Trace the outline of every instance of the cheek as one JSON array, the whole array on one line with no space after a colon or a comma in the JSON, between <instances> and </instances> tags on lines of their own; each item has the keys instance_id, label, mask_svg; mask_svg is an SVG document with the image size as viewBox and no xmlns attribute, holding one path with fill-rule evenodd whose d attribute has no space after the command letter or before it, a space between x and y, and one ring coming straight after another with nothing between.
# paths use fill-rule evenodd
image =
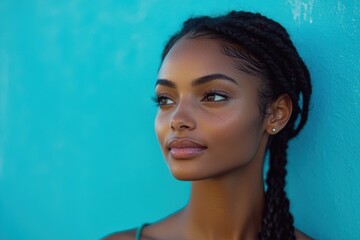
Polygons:
<instances>
[{"instance_id":1,"label":"cheek","mask_svg":"<svg viewBox=\"0 0 360 240\"><path fill-rule=\"evenodd\" d=\"M168 125L168 121L164 115L164 114L159 111L158 112L155 118L154 124L155 132L157 136L157 138L161 146L162 146L165 140L166 130L168 129L166 129Z\"/></svg>"},{"instance_id":2,"label":"cheek","mask_svg":"<svg viewBox=\"0 0 360 240\"><path fill-rule=\"evenodd\" d=\"M211 138L214 140L213 145L214 152L213 152L215 159L221 159L222 161L226 161L230 164L235 163L247 163L254 157L260 141L261 126L257 112L251 111L236 111L232 111L232 114L228 114L224 115L214 123L210 125L218 126L208 133L212 134Z\"/></svg>"}]
</instances>

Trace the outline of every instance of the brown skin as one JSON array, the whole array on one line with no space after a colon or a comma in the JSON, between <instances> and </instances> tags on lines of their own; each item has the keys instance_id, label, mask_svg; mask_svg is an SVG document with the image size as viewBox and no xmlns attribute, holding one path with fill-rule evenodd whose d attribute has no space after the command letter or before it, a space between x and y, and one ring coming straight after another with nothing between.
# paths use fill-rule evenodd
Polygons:
<instances>
[{"instance_id":1,"label":"brown skin","mask_svg":"<svg viewBox=\"0 0 360 240\"><path fill-rule=\"evenodd\" d=\"M263 163L265 150L269 135L277 133L283 129L291 116L292 108L292 102L286 94L281 96L267 107L267 116L262 120L258 106L258 91L261 80L256 77L240 72L234 66L234 59L223 54L221 46L216 40L181 38L172 48L165 58L159 71L158 78L163 79L175 85L170 87L161 83L156 85L156 93L161 99L158 113L155 122L155 130L166 161L174 177L180 180L192 181L191 186L191 196L189 202L185 208L162 220L145 227L141 239L156 240L215 239L255 239L260 229L265 199L263 180ZM189 159L178 159L171 154L167 143L174 138L184 138L189 139L206 147L201 153ZM197 79L213 74L223 74L236 81L233 82L220 77L207 82L194 86L193 82ZM122 239L135 239L135 229L108 236L107 240ZM296 235L298 239L311 239L297 230ZM276 128L276 132L271 132L272 128Z\"/></svg>"}]
</instances>

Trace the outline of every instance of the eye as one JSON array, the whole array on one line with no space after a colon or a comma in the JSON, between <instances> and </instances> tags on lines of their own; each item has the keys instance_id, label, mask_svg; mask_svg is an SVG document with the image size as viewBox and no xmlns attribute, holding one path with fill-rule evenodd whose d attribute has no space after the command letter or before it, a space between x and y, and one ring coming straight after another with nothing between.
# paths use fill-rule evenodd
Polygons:
<instances>
[{"instance_id":1,"label":"eye","mask_svg":"<svg viewBox=\"0 0 360 240\"><path fill-rule=\"evenodd\" d=\"M171 98L165 96L159 95L157 96L156 96L152 98L154 102L155 102L157 106L164 106L171 105L175 103Z\"/></svg>"},{"instance_id":2,"label":"eye","mask_svg":"<svg viewBox=\"0 0 360 240\"><path fill-rule=\"evenodd\" d=\"M229 98L225 95L227 94L221 93L216 92L218 91L210 91L205 93L203 98L202 101L207 102L218 102L223 101L228 99Z\"/></svg>"}]
</instances>

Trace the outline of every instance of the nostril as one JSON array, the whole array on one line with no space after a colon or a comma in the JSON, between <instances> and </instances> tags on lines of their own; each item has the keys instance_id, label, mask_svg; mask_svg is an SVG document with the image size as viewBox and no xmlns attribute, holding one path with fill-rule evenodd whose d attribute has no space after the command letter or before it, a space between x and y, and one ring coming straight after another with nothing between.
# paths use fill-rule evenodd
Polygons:
<instances>
[{"instance_id":1,"label":"nostril","mask_svg":"<svg viewBox=\"0 0 360 240\"><path fill-rule=\"evenodd\" d=\"M170 123L171 129L175 130L179 130L190 129L191 127L191 123L188 123L184 121L176 120L172 120Z\"/></svg>"}]
</instances>

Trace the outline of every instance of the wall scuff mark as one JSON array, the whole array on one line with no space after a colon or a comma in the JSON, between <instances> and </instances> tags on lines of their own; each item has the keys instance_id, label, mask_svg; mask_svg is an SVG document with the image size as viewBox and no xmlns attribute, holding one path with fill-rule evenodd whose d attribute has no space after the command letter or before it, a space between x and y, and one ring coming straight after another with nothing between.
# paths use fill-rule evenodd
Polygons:
<instances>
[{"instance_id":1,"label":"wall scuff mark","mask_svg":"<svg viewBox=\"0 0 360 240\"><path fill-rule=\"evenodd\" d=\"M300 23L302 21L312 23L313 19L312 18L312 12L314 4L314 0L288 0L288 3L291 5L293 18L296 22Z\"/></svg>"}]
</instances>

